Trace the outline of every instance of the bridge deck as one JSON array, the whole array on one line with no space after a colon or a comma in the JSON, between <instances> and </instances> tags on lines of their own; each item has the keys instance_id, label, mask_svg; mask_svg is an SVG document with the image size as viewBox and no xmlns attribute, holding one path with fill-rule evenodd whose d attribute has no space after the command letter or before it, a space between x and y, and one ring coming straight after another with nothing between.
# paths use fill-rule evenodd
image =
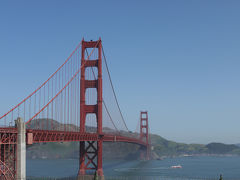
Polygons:
<instances>
[{"instance_id":1,"label":"bridge deck","mask_svg":"<svg viewBox=\"0 0 240 180\"><path fill-rule=\"evenodd\" d=\"M105 142L125 142L137 144L142 146L146 146L147 144L139 139L128 137L123 136L116 134L104 134L104 133L100 135L96 133L84 133L84 134L77 132L58 131L48 130L43 130L27 129L27 140L28 144L44 142L60 142L81 141L96 141L101 139ZM6 137L4 141L2 140L1 139L2 144L4 142L8 143L9 141L10 140L15 142L16 138L10 138L8 137L13 137L9 135L12 134L16 135L17 133L17 129L15 128L0 128L0 134L5 133L3 134L8 134L8 136L3 136L1 137Z\"/></svg>"}]
</instances>

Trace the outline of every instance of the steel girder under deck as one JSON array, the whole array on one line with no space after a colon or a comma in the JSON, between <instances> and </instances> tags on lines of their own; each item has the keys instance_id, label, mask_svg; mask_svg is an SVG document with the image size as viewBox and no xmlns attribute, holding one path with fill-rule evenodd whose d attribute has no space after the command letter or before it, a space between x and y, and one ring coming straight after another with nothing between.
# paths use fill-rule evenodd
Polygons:
<instances>
[{"instance_id":1,"label":"steel girder under deck","mask_svg":"<svg viewBox=\"0 0 240 180\"><path fill-rule=\"evenodd\" d=\"M143 147L147 146L146 142L144 142L139 139L126 137L118 135L112 134L102 134L100 135L96 133L86 133L74 132L60 131L42 130L28 129L26 132L27 141L26 142L30 145L34 143L49 142L68 142L72 141L84 143L85 145L84 152L86 156L88 162L86 163L87 169L96 169L97 164L94 164L94 159L96 158L98 149L95 142L97 142L100 140L103 142L124 142L137 144ZM11 180L15 179L16 175L16 161L17 157L16 153L17 149L17 128L0 128L0 166L2 167L0 170L0 179L7 180ZM94 166L92 167L88 165Z\"/></svg>"},{"instance_id":2,"label":"steel girder under deck","mask_svg":"<svg viewBox=\"0 0 240 180\"><path fill-rule=\"evenodd\" d=\"M0 128L0 171L0 179L3 180L14 180L16 176L16 161L17 157L16 153L17 147L17 129L15 128Z\"/></svg>"},{"instance_id":3,"label":"steel girder under deck","mask_svg":"<svg viewBox=\"0 0 240 180\"><path fill-rule=\"evenodd\" d=\"M139 139L122 136L118 135L110 134L104 134L99 135L96 133L87 133L73 132L61 131L41 130L28 129L27 132L27 140L28 144L44 142L67 142L74 141L78 142L81 141L97 141L101 139L102 139L103 142L124 142L137 144L143 146L147 146L146 142L142 141Z\"/></svg>"}]
</instances>

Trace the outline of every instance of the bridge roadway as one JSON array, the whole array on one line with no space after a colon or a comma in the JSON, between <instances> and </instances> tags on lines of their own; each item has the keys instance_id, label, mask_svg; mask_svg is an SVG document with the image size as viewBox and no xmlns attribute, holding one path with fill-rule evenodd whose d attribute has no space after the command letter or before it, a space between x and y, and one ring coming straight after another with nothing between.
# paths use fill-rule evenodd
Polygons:
<instances>
[{"instance_id":1,"label":"bridge roadway","mask_svg":"<svg viewBox=\"0 0 240 180\"><path fill-rule=\"evenodd\" d=\"M100 134L94 133L85 133L83 134L79 132L58 131L50 130L43 130L27 129L26 132L26 143L29 144L45 142L56 142L85 141L97 141L102 139L103 142L124 142L137 144L141 146L147 146L146 142L139 140L141 139L114 134L105 134L105 133L98 135ZM1 127L0 129L0 133L1 135L0 140L1 144L16 144L17 138L17 128L8 128Z\"/></svg>"}]
</instances>

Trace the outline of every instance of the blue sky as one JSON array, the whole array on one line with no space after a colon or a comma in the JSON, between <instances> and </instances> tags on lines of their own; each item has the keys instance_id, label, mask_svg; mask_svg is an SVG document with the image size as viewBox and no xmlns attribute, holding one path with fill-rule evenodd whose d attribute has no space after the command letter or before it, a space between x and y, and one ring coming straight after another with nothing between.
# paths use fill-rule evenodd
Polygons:
<instances>
[{"instance_id":1,"label":"blue sky","mask_svg":"<svg viewBox=\"0 0 240 180\"><path fill-rule=\"evenodd\" d=\"M0 101L0 110L1 114L17 103L30 93L60 66L83 37L88 40L102 38L118 99L127 123L133 131L136 127L140 110L149 110L151 132L156 133L168 139L188 143L206 143L214 141L228 143L240 143L240 137L240 79L240 33L240 10L240 1L230 1L214 0L210 1L192 0L168 0L162 1L152 0L112 1L108 0L100 1L68 1L58 0L26 1L0 1L0 82L1 86Z\"/></svg>"}]
</instances>

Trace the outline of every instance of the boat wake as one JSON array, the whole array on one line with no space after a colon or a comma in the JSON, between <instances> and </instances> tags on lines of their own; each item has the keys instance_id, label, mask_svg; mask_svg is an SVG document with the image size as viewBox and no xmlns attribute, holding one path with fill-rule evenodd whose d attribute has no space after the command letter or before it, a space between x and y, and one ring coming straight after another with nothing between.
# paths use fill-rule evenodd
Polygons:
<instances>
[{"instance_id":1,"label":"boat wake","mask_svg":"<svg viewBox=\"0 0 240 180\"><path fill-rule=\"evenodd\" d=\"M144 172L149 171L147 172L152 171L164 170L171 169L171 167L156 167L152 168L118 168L114 169L114 171L121 172L127 172L142 171L146 171Z\"/></svg>"}]
</instances>

